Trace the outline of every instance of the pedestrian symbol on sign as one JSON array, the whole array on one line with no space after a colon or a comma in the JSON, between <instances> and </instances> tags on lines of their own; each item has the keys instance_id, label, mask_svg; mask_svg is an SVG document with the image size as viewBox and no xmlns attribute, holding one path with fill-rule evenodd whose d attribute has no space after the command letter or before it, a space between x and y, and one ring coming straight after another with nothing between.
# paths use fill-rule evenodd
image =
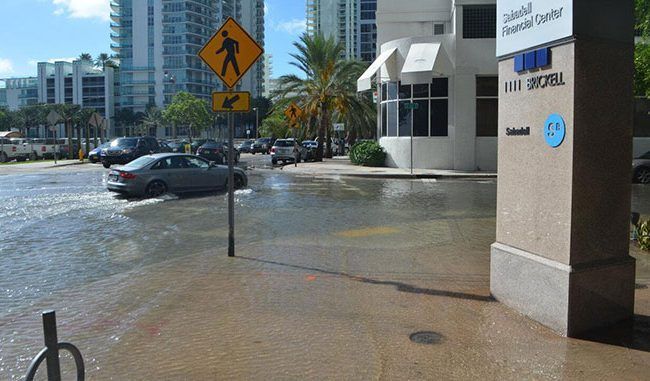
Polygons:
<instances>
[{"instance_id":1,"label":"pedestrian symbol on sign","mask_svg":"<svg viewBox=\"0 0 650 381\"><path fill-rule=\"evenodd\" d=\"M239 54L239 43L235 40L229 37L227 31L223 31L221 35L225 38L220 49L216 51L216 54L219 54L226 50L226 56L222 66L221 75L225 77L227 70L229 62L235 71L236 75L240 77L240 73L237 61L236 54Z\"/></svg>"}]
</instances>

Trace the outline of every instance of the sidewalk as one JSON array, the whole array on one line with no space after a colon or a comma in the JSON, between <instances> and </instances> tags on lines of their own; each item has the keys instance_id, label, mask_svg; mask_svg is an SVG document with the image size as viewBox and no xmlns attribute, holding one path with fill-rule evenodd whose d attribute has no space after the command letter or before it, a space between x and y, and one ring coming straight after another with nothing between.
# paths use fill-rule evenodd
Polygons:
<instances>
[{"instance_id":1,"label":"sidewalk","mask_svg":"<svg viewBox=\"0 0 650 381\"><path fill-rule=\"evenodd\" d=\"M366 167L353 165L350 161L348 156L341 156L330 159L325 159L321 162L311 162L299 163L297 167L292 164L284 165L281 169L290 173L317 175L332 175L362 177L373 178L398 178L431 179L454 178L476 179L496 178L497 174L493 172L471 172L448 170L420 169L414 169L412 174L409 169L384 167Z\"/></svg>"},{"instance_id":2,"label":"sidewalk","mask_svg":"<svg viewBox=\"0 0 650 381\"><path fill-rule=\"evenodd\" d=\"M8 164L0 165L0 173L7 174L15 173L23 171L30 171L42 169L54 168L85 164L89 163L89 161L85 159L83 163L81 161L72 159L74 160L58 160L55 165L55 162L50 160L44 161L40 161L17 163Z\"/></svg>"}]
</instances>

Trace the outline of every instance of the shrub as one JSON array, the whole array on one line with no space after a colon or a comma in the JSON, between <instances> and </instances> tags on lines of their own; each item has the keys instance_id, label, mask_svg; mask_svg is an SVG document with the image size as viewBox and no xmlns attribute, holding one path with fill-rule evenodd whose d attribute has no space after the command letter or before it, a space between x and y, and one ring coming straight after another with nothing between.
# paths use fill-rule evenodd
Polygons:
<instances>
[{"instance_id":1,"label":"shrub","mask_svg":"<svg viewBox=\"0 0 650 381\"><path fill-rule=\"evenodd\" d=\"M354 144L350 151L350 159L353 164L357 165L379 167L384 166L385 162L386 154L381 146L376 141L365 141Z\"/></svg>"},{"instance_id":2,"label":"shrub","mask_svg":"<svg viewBox=\"0 0 650 381\"><path fill-rule=\"evenodd\" d=\"M647 220L643 222L640 221L639 223L635 228L637 240L639 247L643 250L650 250L650 220Z\"/></svg>"}]
</instances>

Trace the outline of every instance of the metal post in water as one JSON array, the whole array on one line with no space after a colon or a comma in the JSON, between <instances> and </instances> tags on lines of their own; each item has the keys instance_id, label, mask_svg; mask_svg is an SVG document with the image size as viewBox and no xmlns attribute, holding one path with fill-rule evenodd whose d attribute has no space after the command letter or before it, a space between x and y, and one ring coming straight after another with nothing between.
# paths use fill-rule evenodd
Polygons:
<instances>
[{"instance_id":1,"label":"metal post in water","mask_svg":"<svg viewBox=\"0 0 650 381\"><path fill-rule=\"evenodd\" d=\"M234 118L232 113L228 113L228 126L229 130L228 147L228 214L229 225L228 246L228 257L235 257L235 249L234 226L235 222L234 217L234 189L235 191L234 182ZM232 92L233 88L229 88L229 91Z\"/></svg>"},{"instance_id":2,"label":"metal post in water","mask_svg":"<svg viewBox=\"0 0 650 381\"><path fill-rule=\"evenodd\" d=\"M43 321L44 337L45 347L47 348L46 359L48 381L60 381L61 377L59 357L59 347L57 333L55 311L52 310L43 312L42 317Z\"/></svg>"}]
</instances>

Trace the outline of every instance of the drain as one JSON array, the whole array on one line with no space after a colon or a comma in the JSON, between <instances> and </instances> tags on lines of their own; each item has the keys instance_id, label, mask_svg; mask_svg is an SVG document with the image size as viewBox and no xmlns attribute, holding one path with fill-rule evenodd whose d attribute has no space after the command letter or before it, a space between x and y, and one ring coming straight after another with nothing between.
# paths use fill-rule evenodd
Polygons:
<instances>
[{"instance_id":1,"label":"drain","mask_svg":"<svg viewBox=\"0 0 650 381\"><path fill-rule=\"evenodd\" d=\"M642 289L648 289L648 285L642 284L635 284L635 289L639 290Z\"/></svg>"},{"instance_id":2,"label":"drain","mask_svg":"<svg viewBox=\"0 0 650 381\"><path fill-rule=\"evenodd\" d=\"M429 345L439 344L443 340L443 336L441 334L431 331L422 331L411 334L409 338L413 342L420 344L424 344Z\"/></svg>"}]
</instances>

